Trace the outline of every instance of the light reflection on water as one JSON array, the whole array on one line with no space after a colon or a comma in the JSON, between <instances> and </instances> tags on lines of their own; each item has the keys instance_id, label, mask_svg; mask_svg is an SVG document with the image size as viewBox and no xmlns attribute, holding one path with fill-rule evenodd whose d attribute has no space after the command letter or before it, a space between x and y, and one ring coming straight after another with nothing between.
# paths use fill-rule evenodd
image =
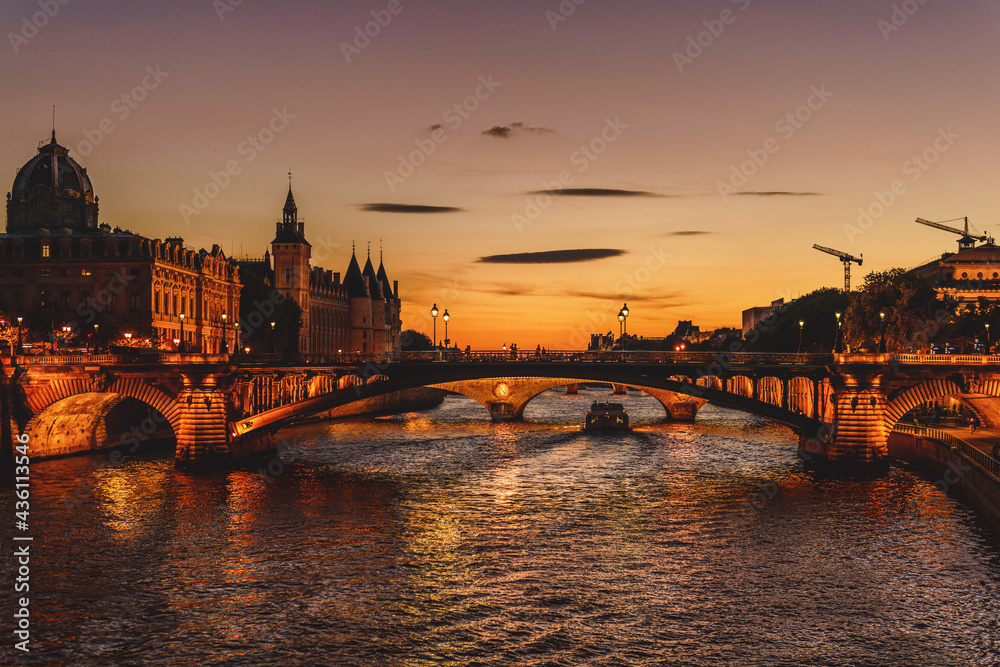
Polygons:
<instances>
[{"instance_id":1,"label":"light reflection on water","mask_svg":"<svg viewBox=\"0 0 1000 667\"><path fill-rule=\"evenodd\" d=\"M148 455L99 471L94 493L76 510L61 501L101 456L34 463L33 515L32 608L36 664L344 665L505 664L996 664L1000 554L996 541L965 507L904 468L874 479L825 478L805 471L795 457L795 440L786 430L745 414L706 407L695 424L661 424L662 407L648 396L621 396L637 429L630 434L584 434L579 427L594 395L567 396L548 391L527 406L526 423L494 425L481 405L453 396L435 411L301 427L280 434L300 451L298 460L268 485L249 470L195 474L177 471L168 455ZM746 502L769 481L781 489L757 511ZM13 608L9 588L0 597L5 609Z\"/></svg>"}]
</instances>

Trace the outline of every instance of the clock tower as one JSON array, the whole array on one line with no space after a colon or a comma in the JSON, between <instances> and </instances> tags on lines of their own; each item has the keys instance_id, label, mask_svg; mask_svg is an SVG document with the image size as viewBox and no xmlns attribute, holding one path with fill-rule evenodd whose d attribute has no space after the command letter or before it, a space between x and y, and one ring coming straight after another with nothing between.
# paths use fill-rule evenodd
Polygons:
<instances>
[{"instance_id":1,"label":"clock tower","mask_svg":"<svg viewBox=\"0 0 1000 667\"><path fill-rule=\"evenodd\" d=\"M302 324L299 335L298 352L309 353L310 326L309 319L310 272L311 246L304 236L304 221L298 219L297 208L289 181L289 188L283 211L282 220L276 224L276 235L272 243L271 252L274 264L274 277L275 287L287 298L294 299L302 310Z\"/></svg>"}]
</instances>

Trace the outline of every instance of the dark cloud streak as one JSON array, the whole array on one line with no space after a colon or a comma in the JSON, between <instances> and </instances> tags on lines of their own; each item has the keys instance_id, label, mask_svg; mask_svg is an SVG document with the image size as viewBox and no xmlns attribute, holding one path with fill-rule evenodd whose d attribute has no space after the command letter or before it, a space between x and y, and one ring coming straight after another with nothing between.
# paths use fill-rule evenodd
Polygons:
<instances>
[{"instance_id":1,"label":"dark cloud streak","mask_svg":"<svg viewBox=\"0 0 1000 667\"><path fill-rule=\"evenodd\" d=\"M781 196L818 196L822 193L803 191L804 192L792 191L747 191L734 193L737 196L756 196L760 197Z\"/></svg>"},{"instance_id":2,"label":"dark cloud streak","mask_svg":"<svg viewBox=\"0 0 1000 667\"><path fill-rule=\"evenodd\" d=\"M598 188L566 188L557 190L547 190L531 191L524 194L537 195L542 194L568 196L597 197L662 197L662 195L646 191L618 189Z\"/></svg>"},{"instance_id":3,"label":"dark cloud streak","mask_svg":"<svg viewBox=\"0 0 1000 667\"><path fill-rule=\"evenodd\" d=\"M477 261L481 263L510 264L540 264L569 263L591 261L627 254L627 251L619 249L576 249L574 250L562 250L495 255L480 257Z\"/></svg>"},{"instance_id":4,"label":"dark cloud streak","mask_svg":"<svg viewBox=\"0 0 1000 667\"><path fill-rule=\"evenodd\" d=\"M447 206L433 206L410 204L375 203L359 205L362 210L370 212L401 213L418 213L422 214L435 213L446 213L459 212L465 210L460 208Z\"/></svg>"},{"instance_id":5,"label":"dark cloud streak","mask_svg":"<svg viewBox=\"0 0 1000 667\"><path fill-rule=\"evenodd\" d=\"M524 122L515 122L508 125L496 125L489 129L481 132L482 135L496 138L507 139L521 133L544 134L551 134L555 132L550 128L527 126Z\"/></svg>"}]
</instances>

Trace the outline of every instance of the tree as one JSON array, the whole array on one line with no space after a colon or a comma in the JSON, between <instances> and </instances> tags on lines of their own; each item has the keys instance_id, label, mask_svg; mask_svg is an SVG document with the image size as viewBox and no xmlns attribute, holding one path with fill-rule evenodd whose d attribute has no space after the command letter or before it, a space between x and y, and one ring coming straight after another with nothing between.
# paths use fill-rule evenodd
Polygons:
<instances>
[{"instance_id":1,"label":"tree","mask_svg":"<svg viewBox=\"0 0 1000 667\"><path fill-rule=\"evenodd\" d=\"M433 349L433 345L430 337L423 333L413 329L409 329L402 332L400 336L400 342L403 351L428 351Z\"/></svg>"},{"instance_id":2,"label":"tree","mask_svg":"<svg viewBox=\"0 0 1000 667\"><path fill-rule=\"evenodd\" d=\"M802 341L802 352L830 352L834 349L837 332L836 312L844 313L849 303L849 298L843 291L832 288L821 288L780 307L754 329L747 333L744 340L745 350L753 352L798 352L800 337ZM800 333L799 321L803 322Z\"/></svg>"},{"instance_id":3,"label":"tree","mask_svg":"<svg viewBox=\"0 0 1000 667\"><path fill-rule=\"evenodd\" d=\"M252 347L255 352L296 352L302 321L302 308L292 299L286 298L264 278L251 269L240 267L240 279L243 285L240 297L240 314L239 327L241 344ZM270 326L271 321L275 323L275 328Z\"/></svg>"},{"instance_id":4,"label":"tree","mask_svg":"<svg viewBox=\"0 0 1000 667\"><path fill-rule=\"evenodd\" d=\"M878 352L884 326L887 351L909 351L923 346L918 332L927 327L927 322L935 320L935 314L944 304L938 300L935 292L927 281L907 273L905 269L896 268L868 273L860 289L850 294L850 303L845 312L844 334L845 340L852 351Z\"/></svg>"}]
</instances>

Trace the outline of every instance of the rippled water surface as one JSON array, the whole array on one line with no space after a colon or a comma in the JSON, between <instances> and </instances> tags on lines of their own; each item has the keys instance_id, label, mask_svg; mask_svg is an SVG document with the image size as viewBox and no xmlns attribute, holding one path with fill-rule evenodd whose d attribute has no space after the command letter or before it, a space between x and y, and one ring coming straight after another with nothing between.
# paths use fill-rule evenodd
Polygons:
<instances>
[{"instance_id":1,"label":"rippled water surface","mask_svg":"<svg viewBox=\"0 0 1000 667\"><path fill-rule=\"evenodd\" d=\"M825 478L803 470L790 432L751 416L707 406L694 424L660 424L660 404L641 394L623 398L637 430L627 434L584 434L579 427L594 395L566 396L553 391L530 403L524 424L492 425L484 408L463 397L450 397L436 410L367 420L302 426L281 433L287 465L269 482L251 469L197 474L177 471L169 454L150 454L99 469L79 508L63 503L107 455L33 463L31 607L34 651L15 658L26 664L123 665L556 665L699 664L851 665L1000 664L1000 546L968 508L905 468L872 479ZM12 496L2 492L3 515L12 516ZM5 584L0 604L13 610L10 586ZM10 545L4 546L6 582L11 580ZM0 651L13 657L9 638Z\"/></svg>"}]
</instances>

